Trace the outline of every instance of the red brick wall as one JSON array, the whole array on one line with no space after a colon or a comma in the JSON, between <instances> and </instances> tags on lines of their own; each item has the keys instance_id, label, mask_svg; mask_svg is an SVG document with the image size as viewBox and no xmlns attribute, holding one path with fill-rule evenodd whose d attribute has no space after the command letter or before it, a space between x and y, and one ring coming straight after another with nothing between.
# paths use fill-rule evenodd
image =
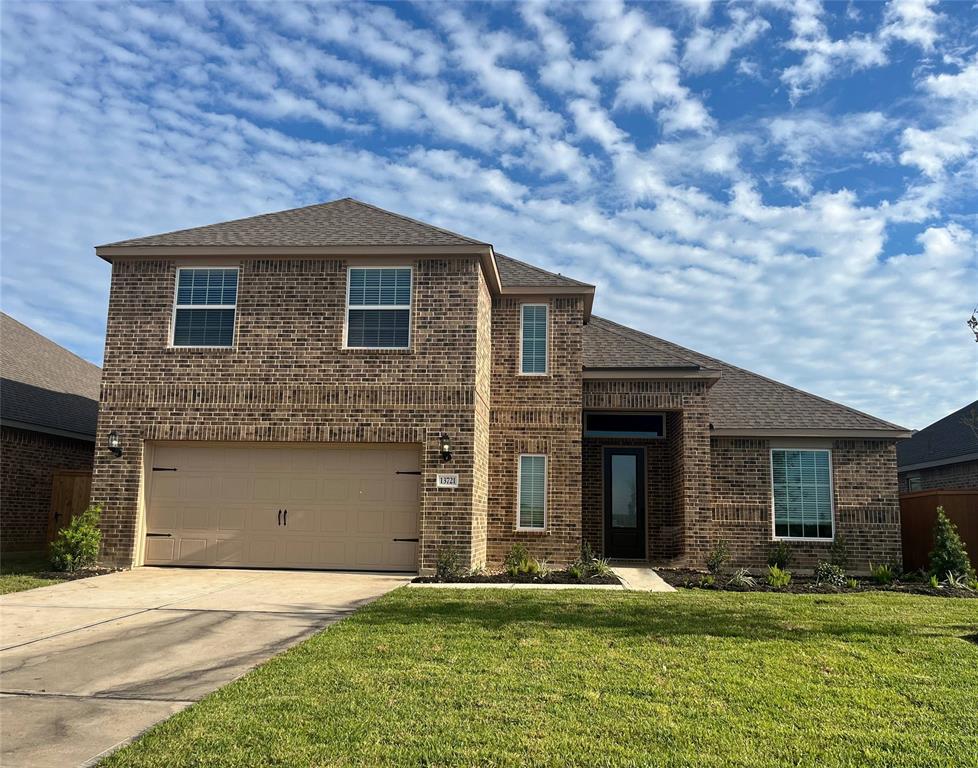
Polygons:
<instances>
[{"instance_id":1,"label":"red brick wall","mask_svg":"<svg viewBox=\"0 0 978 768\"><path fill-rule=\"evenodd\" d=\"M95 443L4 426L0 432L0 522L0 543L3 551L40 551L45 547L51 501L52 479L55 470L91 471Z\"/></svg>"},{"instance_id":2,"label":"red brick wall","mask_svg":"<svg viewBox=\"0 0 978 768\"><path fill-rule=\"evenodd\" d=\"M485 373L477 388L477 358L486 354L487 301L481 269L473 258L402 260L415 266L411 348L407 350L344 350L343 344L347 262L340 259L246 259L227 263L240 266L235 348L231 349L176 349L167 347L177 264L170 260L118 259L113 266L98 437L101 445L111 429L119 433L125 455L117 460L98 454L92 496L105 505L103 560L129 566L134 556L143 440L214 440L415 443L423 445L420 555L422 569L432 569L439 546L457 546L468 565L480 566L485 544L479 540L486 479L476 468L478 456L487 453ZM435 489L437 471L459 472L460 488L453 491ZM447 431L455 450L454 460L446 466L439 458L438 432Z\"/></svg>"},{"instance_id":3,"label":"red brick wall","mask_svg":"<svg viewBox=\"0 0 978 768\"><path fill-rule=\"evenodd\" d=\"M978 460L974 460L906 472L901 472L899 476L900 490L905 492L910 490L907 485L907 477L916 477L920 478L920 485L914 490L959 490L978 489Z\"/></svg>"},{"instance_id":4,"label":"red brick wall","mask_svg":"<svg viewBox=\"0 0 978 768\"><path fill-rule=\"evenodd\" d=\"M866 572L870 563L899 563L901 558L899 510L895 465L895 442L891 440L835 440L824 447L831 447L836 535L845 536L852 572ZM713 492L713 519L716 539L724 539L731 545L732 565L756 567L764 566L773 543L770 462L771 442L767 440L724 437L711 440ZM829 559L829 543L791 542L795 568L813 568L819 560ZM710 547L698 550L698 566L703 566Z\"/></svg>"},{"instance_id":5,"label":"red brick wall","mask_svg":"<svg viewBox=\"0 0 978 768\"><path fill-rule=\"evenodd\" d=\"M492 400L489 478L488 537L488 563L497 567L515 542L524 542L535 557L556 565L569 563L578 557L581 545L581 392L583 300L579 298L527 297L495 299L492 311ZM539 533L516 530L517 514L516 498L518 456L522 453L542 453L548 456L547 511L546 531ZM545 303L549 305L549 374L545 376L519 376L520 306L524 303Z\"/></svg>"}]
</instances>

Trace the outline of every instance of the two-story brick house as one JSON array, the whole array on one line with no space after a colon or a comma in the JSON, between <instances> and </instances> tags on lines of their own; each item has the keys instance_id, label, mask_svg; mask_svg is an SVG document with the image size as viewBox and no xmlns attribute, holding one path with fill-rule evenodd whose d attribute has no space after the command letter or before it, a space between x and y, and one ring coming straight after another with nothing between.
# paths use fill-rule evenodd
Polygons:
<instances>
[{"instance_id":1,"label":"two-story brick house","mask_svg":"<svg viewBox=\"0 0 978 768\"><path fill-rule=\"evenodd\" d=\"M584 541L609 557L698 566L718 539L729 541L736 563L760 564L776 538L791 540L801 567L825 556L834 537L845 536L855 566L901 558L895 446L904 429L591 314L595 287L495 253L490 245L346 198L331 203L100 246L96 253L113 264L93 497L104 505L104 560L123 565L172 564L430 571L441 548L454 547L468 566L497 565L516 541L555 565L576 559Z\"/></svg>"}]
</instances>

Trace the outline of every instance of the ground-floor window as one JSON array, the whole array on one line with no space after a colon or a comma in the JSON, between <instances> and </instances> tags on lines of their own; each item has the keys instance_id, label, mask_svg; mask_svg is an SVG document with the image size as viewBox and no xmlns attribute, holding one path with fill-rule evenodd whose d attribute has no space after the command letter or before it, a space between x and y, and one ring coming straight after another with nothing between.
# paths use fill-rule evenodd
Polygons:
<instances>
[{"instance_id":1,"label":"ground-floor window","mask_svg":"<svg viewBox=\"0 0 978 768\"><path fill-rule=\"evenodd\" d=\"M774 533L776 538L820 539L831 540L833 536L833 506L830 450L825 449L772 449L771 456L773 496Z\"/></svg>"},{"instance_id":2,"label":"ground-floor window","mask_svg":"<svg viewBox=\"0 0 978 768\"><path fill-rule=\"evenodd\" d=\"M541 530L545 528L546 496L546 456L539 454L523 454L519 456L518 475L518 515L517 526L520 529Z\"/></svg>"}]
</instances>

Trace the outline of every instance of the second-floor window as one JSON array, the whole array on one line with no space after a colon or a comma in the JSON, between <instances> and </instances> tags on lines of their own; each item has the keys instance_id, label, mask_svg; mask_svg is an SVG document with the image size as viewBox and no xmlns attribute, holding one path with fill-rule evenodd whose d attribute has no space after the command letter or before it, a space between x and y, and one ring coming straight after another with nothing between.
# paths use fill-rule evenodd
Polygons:
<instances>
[{"instance_id":1,"label":"second-floor window","mask_svg":"<svg viewBox=\"0 0 978 768\"><path fill-rule=\"evenodd\" d=\"M177 285L173 324L172 343L173 347L233 347L238 277L238 268L180 268L177 272Z\"/></svg>"},{"instance_id":2,"label":"second-floor window","mask_svg":"<svg viewBox=\"0 0 978 768\"><path fill-rule=\"evenodd\" d=\"M539 375L546 374L548 369L547 348L547 305L541 304L526 304L521 306L521 351L520 370L522 374L530 374Z\"/></svg>"},{"instance_id":3,"label":"second-floor window","mask_svg":"<svg viewBox=\"0 0 978 768\"><path fill-rule=\"evenodd\" d=\"M408 267L386 268L349 268L346 346L352 348L408 348L410 344L412 269Z\"/></svg>"}]
</instances>

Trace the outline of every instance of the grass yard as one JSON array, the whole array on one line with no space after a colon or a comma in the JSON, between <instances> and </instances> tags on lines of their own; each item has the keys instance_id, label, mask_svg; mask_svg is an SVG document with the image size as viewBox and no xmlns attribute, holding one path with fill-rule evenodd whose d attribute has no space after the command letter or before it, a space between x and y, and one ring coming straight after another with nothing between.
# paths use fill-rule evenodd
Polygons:
<instances>
[{"instance_id":1,"label":"grass yard","mask_svg":"<svg viewBox=\"0 0 978 768\"><path fill-rule=\"evenodd\" d=\"M978 636L978 601L879 593L844 595L744 594L698 591L663 594L569 591L400 589L170 719L105 761L106 766L570 766L928 766L978 766Z\"/></svg>"},{"instance_id":2,"label":"grass yard","mask_svg":"<svg viewBox=\"0 0 978 768\"><path fill-rule=\"evenodd\" d=\"M4 554L0 561L0 594L4 594L26 590L58 583L58 579L39 578L36 574L50 570L50 565L45 557L39 554L18 554Z\"/></svg>"}]
</instances>

